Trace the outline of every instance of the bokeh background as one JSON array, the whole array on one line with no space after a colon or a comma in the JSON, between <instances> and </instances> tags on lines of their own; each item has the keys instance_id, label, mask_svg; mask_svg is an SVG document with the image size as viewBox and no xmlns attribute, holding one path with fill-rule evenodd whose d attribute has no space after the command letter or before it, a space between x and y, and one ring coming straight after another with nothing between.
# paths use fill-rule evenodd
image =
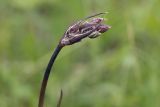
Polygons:
<instances>
[{"instance_id":1,"label":"bokeh background","mask_svg":"<svg viewBox=\"0 0 160 107\"><path fill-rule=\"evenodd\" d=\"M112 29L111 29L100 37L92 40L88 39L83 40L81 43L66 47L62 50L52 70L53 71L50 76L46 94L45 105L47 107L51 107L55 106L59 96L60 90L62 88L64 92L62 107L160 107L160 0L90 0L0 0L0 107L37 107L39 92L43 74L54 49L59 40L68 26L75 21L98 12L108 12L110 13L102 17L109 19L106 23L112 26Z\"/></svg>"}]
</instances>

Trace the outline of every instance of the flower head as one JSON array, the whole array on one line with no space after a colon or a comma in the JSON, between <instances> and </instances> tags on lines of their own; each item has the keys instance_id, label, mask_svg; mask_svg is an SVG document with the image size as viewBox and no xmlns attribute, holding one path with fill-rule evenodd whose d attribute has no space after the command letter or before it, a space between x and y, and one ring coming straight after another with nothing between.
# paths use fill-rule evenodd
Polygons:
<instances>
[{"instance_id":1,"label":"flower head","mask_svg":"<svg viewBox=\"0 0 160 107\"><path fill-rule=\"evenodd\" d=\"M107 31L107 30L111 28L109 25L101 24L104 22L104 18L99 17L95 18L93 17L98 15L100 14L96 14L96 15L88 17L88 18L81 20L75 23L68 28L60 42L60 44L64 46L69 45L71 45L78 42L87 37L91 38L95 38L99 36L103 33ZM102 12L101 14L103 14Z\"/></svg>"}]
</instances>

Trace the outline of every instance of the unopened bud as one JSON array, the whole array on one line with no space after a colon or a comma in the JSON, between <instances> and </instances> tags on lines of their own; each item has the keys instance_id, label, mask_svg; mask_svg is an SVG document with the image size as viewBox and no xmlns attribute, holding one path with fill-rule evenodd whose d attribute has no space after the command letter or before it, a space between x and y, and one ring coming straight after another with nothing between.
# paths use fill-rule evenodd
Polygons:
<instances>
[{"instance_id":1,"label":"unopened bud","mask_svg":"<svg viewBox=\"0 0 160 107\"><path fill-rule=\"evenodd\" d=\"M94 18L89 22L92 23L96 23L97 24L102 22L103 20L104 22L104 18Z\"/></svg>"},{"instance_id":2,"label":"unopened bud","mask_svg":"<svg viewBox=\"0 0 160 107\"><path fill-rule=\"evenodd\" d=\"M107 25L102 25L98 27L97 30L101 33L103 33L110 29L111 27Z\"/></svg>"},{"instance_id":3,"label":"unopened bud","mask_svg":"<svg viewBox=\"0 0 160 107\"><path fill-rule=\"evenodd\" d=\"M79 21L68 28L68 29L65 33L63 38L62 38L60 43L62 43L60 44L64 46L67 45L71 45L80 41L84 38L88 37L91 38L95 38L97 37L108 30L108 29L112 28L110 26L102 24L102 23L104 20L104 18L93 18L89 17L92 19L88 20L83 20Z\"/></svg>"}]
</instances>

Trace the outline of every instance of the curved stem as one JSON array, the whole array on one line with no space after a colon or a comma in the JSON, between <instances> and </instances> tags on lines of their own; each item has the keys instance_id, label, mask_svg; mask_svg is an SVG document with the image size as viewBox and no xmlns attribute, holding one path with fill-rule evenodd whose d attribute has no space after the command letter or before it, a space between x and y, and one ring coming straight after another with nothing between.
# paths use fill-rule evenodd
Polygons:
<instances>
[{"instance_id":1,"label":"curved stem","mask_svg":"<svg viewBox=\"0 0 160 107\"><path fill-rule=\"evenodd\" d=\"M51 55L53 56L51 57L45 72L44 75L43 80L41 86L40 94L39 99L38 107L43 107L44 103L45 92L48 80L52 66L54 62L60 51L63 47L63 46L59 44L54 51L55 52Z\"/></svg>"},{"instance_id":2,"label":"curved stem","mask_svg":"<svg viewBox=\"0 0 160 107\"><path fill-rule=\"evenodd\" d=\"M57 107L60 107L62 102L63 94L63 90L61 89L60 95L57 105Z\"/></svg>"}]
</instances>

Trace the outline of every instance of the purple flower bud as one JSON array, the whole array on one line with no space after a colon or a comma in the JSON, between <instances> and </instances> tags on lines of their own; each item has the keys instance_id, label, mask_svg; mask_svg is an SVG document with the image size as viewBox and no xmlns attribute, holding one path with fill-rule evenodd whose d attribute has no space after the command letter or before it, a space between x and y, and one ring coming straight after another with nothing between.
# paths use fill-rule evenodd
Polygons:
<instances>
[{"instance_id":1,"label":"purple flower bud","mask_svg":"<svg viewBox=\"0 0 160 107\"><path fill-rule=\"evenodd\" d=\"M102 22L103 20L104 22L104 18L94 18L89 22L97 24Z\"/></svg>"},{"instance_id":2,"label":"purple flower bud","mask_svg":"<svg viewBox=\"0 0 160 107\"><path fill-rule=\"evenodd\" d=\"M95 38L99 36L100 34L105 32L112 27L110 27L110 26L102 24L102 23L104 20L104 18L95 18L89 17L92 19L88 20L83 20L79 21L76 23L70 26L66 32L65 33L63 38L62 38L60 43L62 43L60 44L64 46L67 45L71 45L80 41L84 38L88 37L91 38Z\"/></svg>"},{"instance_id":3,"label":"purple flower bud","mask_svg":"<svg viewBox=\"0 0 160 107\"><path fill-rule=\"evenodd\" d=\"M101 33L103 33L110 29L111 27L107 25L102 25L98 27L97 30L98 31Z\"/></svg>"}]
</instances>

